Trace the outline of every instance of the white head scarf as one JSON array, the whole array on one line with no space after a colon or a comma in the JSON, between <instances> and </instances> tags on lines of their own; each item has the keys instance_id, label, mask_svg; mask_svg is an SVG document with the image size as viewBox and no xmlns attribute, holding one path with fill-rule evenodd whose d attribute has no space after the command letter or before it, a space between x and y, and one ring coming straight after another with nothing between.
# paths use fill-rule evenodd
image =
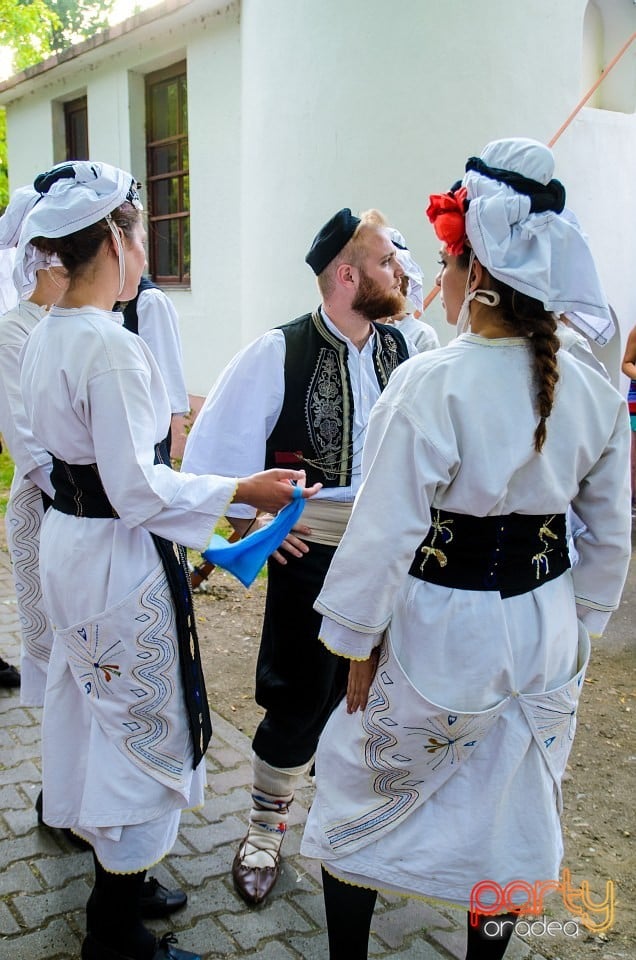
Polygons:
<instances>
[{"instance_id":1,"label":"white head scarf","mask_svg":"<svg viewBox=\"0 0 636 960\"><path fill-rule=\"evenodd\" d=\"M587 242L576 219L550 209L531 213L531 197L478 171L469 169L462 182L466 188L469 205L466 215L466 233L477 258L492 276L513 288L542 302L546 310L561 314L581 314L599 318L604 324L611 321L608 304ZM492 141L485 147L479 159L489 167L517 174L549 189L556 185L562 190L558 181L553 181L554 157L550 149L537 141L519 138Z\"/></svg>"},{"instance_id":2,"label":"white head scarf","mask_svg":"<svg viewBox=\"0 0 636 960\"><path fill-rule=\"evenodd\" d=\"M390 231L391 240L397 249L396 258L401 266L408 281L407 296L417 310L422 311L423 307L423 296L422 269L414 260L408 248L405 240L402 234L397 230L393 228Z\"/></svg>"},{"instance_id":3,"label":"white head scarf","mask_svg":"<svg viewBox=\"0 0 636 960\"><path fill-rule=\"evenodd\" d=\"M12 195L9 203L0 220L0 249L11 249L17 246L25 219L40 199L40 194L31 186L25 186L17 189ZM25 246L23 258L14 257L12 280L17 296L21 299L27 298L34 290L37 280L37 271L61 264L57 256L39 251L30 243Z\"/></svg>"},{"instance_id":4,"label":"white head scarf","mask_svg":"<svg viewBox=\"0 0 636 960\"><path fill-rule=\"evenodd\" d=\"M16 258L16 270L22 269L26 275L29 256L27 249L32 239L38 237L57 238L73 234L103 219L107 221L117 242L120 253L120 291L123 286L122 275L123 254L120 237L110 218L110 214L127 199L138 209L142 208L136 189L136 182L130 173L101 162L83 161L70 161L56 166L35 178L34 186L38 198L24 219L20 233Z\"/></svg>"}]
</instances>

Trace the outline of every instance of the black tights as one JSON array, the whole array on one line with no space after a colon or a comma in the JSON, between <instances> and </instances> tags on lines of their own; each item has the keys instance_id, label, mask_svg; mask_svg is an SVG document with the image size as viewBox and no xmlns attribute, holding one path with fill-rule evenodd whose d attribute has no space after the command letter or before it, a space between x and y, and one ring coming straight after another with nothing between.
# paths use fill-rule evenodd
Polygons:
<instances>
[{"instance_id":1,"label":"black tights","mask_svg":"<svg viewBox=\"0 0 636 960\"><path fill-rule=\"evenodd\" d=\"M145 871L132 874L116 874L105 871L93 853L95 872L95 884L88 900L86 909L87 931L99 942L137 960L151 960L155 952L155 937L142 923L140 912L140 899L145 877Z\"/></svg>"},{"instance_id":2,"label":"black tights","mask_svg":"<svg viewBox=\"0 0 636 960\"><path fill-rule=\"evenodd\" d=\"M467 915L467 947L466 960L499 960L503 958L514 928L516 914L512 913L491 916L485 915L480 916L477 927L472 926L470 922L470 914Z\"/></svg>"},{"instance_id":3,"label":"black tights","mask_svg":"<svg viewBox=\"0 0 636 960\"><path fill-rule=\"evenodd\" d=\"M323 866L322 870L323 892L326 913L330 960L367 960L370 925L377 897L377 891L344 883L327 873Z\"/></svg>"},{"instance_id":4,"label":"black tights","mask_svg":"<svg viewBox=\"0 0 636 960\"><path fill-rule=\"evenodd\" d=\"M377 897L377 891L368 888L355 886L342 882L323 870L322 875L329 947L329 960L367 960L369 935L372 917ZM514 926L514 914L505 915L481 918L478 927L472 927L468 918L468 934L466 960L502 960ZM491 932L502 936L488 936Z\"/></svg>"}]
</instances>

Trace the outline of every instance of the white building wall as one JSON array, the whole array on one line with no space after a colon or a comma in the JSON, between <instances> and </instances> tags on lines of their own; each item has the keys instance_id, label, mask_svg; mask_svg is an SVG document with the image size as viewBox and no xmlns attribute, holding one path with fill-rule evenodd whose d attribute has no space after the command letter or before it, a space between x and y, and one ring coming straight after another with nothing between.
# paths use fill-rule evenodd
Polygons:
<instances>
[{"instance_id":1,"label":"white building wall","mask_svg":"<svg viewBox=\"0 0 636 960\"><path fill-rule=\"evenodd\" d=\"M235 8L194 35L188 44L188 90L191 210L191 294L174 292L173 298L181 317L184 354L188 386L191 393L205 395L216 376L242 344L240 313L240 291L241 285L240 252L241 237L240 222L240 128L241 104L239 10Z\"/></svg>"},{"instance_id":2,"label":"white building wall","mask_svg":"<svg viewBox=\"0 0 636 960\"><path fill-rule=\"evenodd\" d=\"M522 3L495 0L413 0L245 0L228 5L192 0L168 21L160 19L103 48L91 63L83 56L44 75L8 108L10 177L15 187L54 161L50 102L88 92L91 154L126 167L145 179L144 74L187 58L191 186L192 290L172 293L181 317L187 380L191 393L204 394L234 351L258 334L313 308L318 301L315 279L303 260L315 231L341 206L380 208L405 235L431 286L437 269L437 242L424 214L430 192L443 192L463 173L464 160L493 138L518 135L548 141L583 95L594 73L594 49L606 64L615 34L605 28L598 44L583 31L587 0L534 0ZM566 184L569 202L589 234L610 299L627 329L636 321L636 293L631 262L636 244L636 201L632 171L636 145L635 114L586 108L556 143L557 175ZM630 0L597 0L588 24L601 24L618 11L625 38L636 28L636 5ZM425 315L445 341L451 337L437 300ZM636 74L636 43L622 68L629 90Z\"/></svg>"},{"instance_id":3,"label":"white building wall","mask_svg":"<svg viewBox=\"0 0 636 960\"><path fill-rule=\"evenodd\" d=\"M477 7L466 0L400 0L399 5L373 0L363 3L333 0L244 0L242 18L243 107L243 333L253 335L313 307L318 300L313 279L302 259L317 228L340 207L380 207L402 232L433 284L437 243L424 214L429 193L443 191L462 175L464 160L496 136L524 135L547 141L580 96L581 29L585 0L533 0L532 4L512 4L507 0L488 0ZM248 305L267 291L262 311L252 314ZM446 336L439 309L432 307L429 314Z\"/></svg>"}]
</instances>

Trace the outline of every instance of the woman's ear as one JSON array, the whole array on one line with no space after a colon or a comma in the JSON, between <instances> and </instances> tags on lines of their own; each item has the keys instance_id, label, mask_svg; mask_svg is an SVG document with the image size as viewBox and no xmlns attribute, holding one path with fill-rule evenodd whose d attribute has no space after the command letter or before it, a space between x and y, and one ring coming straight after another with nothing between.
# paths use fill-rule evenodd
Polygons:
<instances>
[{"instance_id":1,"label":"woman's ear","mask_svg":"<svg viewBox=\"0 0 636 960\"><path fill-rule=\"evenodd\" d=\"M473 258L469 280L469 289L471 292L482 287L482 282L487 274L480 262Z\"/></svg>"},{"instance_id":2,"label":"woman's ear","mask_svg":"<svg viewBox=\"0 0 636 960\"><path fill-rule=\"evenodd\" d=\"M114 223L114 228L117 232L117 236L119 237L119 245L117 239L113 230L110 230L108 238L110 242L110 248L116 257L119 258L119 253L120 243L123 250L125 247L125 235L122 229Z\"/></svg>"}]
</instances>

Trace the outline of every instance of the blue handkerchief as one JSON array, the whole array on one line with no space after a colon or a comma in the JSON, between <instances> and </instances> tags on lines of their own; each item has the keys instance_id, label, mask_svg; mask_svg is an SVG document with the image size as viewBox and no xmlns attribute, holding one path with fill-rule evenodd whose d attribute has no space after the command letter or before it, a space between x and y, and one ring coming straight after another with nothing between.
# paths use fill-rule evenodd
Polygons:
<instances>
[{"instance_id":1,"label":"blue handkerchief","mask_svg":"<svg viewBox=\"0 0 636 960\"><path fill-rule=\"evenodd\" d=\"M217 534L213 536L208 546L202 554L207 561L225 569L236 577L246 587L251 586L267 559L281 544L289 532L298 521L304 509L304 501L301 487L295 487L293 500L277 514L268 525L233 543L229 542Z\"/></svg>"}]
</instances>

